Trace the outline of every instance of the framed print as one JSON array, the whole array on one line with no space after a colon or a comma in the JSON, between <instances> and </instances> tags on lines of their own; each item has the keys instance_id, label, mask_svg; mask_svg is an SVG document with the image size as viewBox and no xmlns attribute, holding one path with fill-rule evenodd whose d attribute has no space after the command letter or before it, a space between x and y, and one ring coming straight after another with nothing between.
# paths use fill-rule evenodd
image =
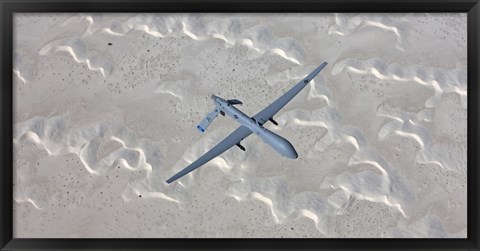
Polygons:
<instances>
[{"instance_id":1,"label":"framed print","mask_svg":"<svg viewBox=\"0 0 480 251\"><path fill-rule=\"evenodd\" d=\"M207 1L191 1L80 1L76 2L2 1L2 91L1 250L34 249L243 249L423 249L478 250L478 175L476 150L478 137L478 1L428 1L419 2L323 1Z\"/></svg>"}]
</instances>

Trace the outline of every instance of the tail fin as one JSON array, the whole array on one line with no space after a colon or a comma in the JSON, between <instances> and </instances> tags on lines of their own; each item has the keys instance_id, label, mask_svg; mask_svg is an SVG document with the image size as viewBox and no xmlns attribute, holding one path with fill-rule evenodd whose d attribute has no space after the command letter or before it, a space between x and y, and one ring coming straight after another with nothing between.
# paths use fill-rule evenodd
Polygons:
<instances>
[{"instance_id":1,"label":"tail fin","mask_svg":"<svg viewBox=\"0 0 480 251\"><path fill-rule=\"evenodd\" d=\"M201 121L199 125L197 125L197 129L201 132L203 133L208 127L212 122L218 115L220 113L220 109L216 108L215 110L207 114L205 118Z\"/></svg>"}]
</instances>

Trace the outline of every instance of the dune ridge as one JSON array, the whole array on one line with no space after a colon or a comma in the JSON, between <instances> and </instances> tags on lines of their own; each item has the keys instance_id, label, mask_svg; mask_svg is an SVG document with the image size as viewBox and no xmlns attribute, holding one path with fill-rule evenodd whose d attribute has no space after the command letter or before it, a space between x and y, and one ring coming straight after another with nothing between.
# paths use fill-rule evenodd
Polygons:
<instances>
[{"instance_id":1,"label":"dune ridge","mask_svg":"<svg viewBox=\"0 0 480 251\"><path fill-rule=\"evenodd\" d=\"M332 70L332 75L337 75L341 72L346 70L360 74L372 74L376 77L383 80L394 80L400 82L414 82L426 87L434 91L434 95L425 101L426 108L433 108L437 106L441 99L443 94L452 92L460 95L462 104L465 110L467 106L466 75L465 69L460 68L448 69L425 67L417 65L409 66L402 66L395 63L388 64L383 60L379 58L372 58L364 60L352 58L348 58L337 62Z\"/></svg>"},{"instance_id":2,"label":"dune ridge","mask_svg":"<svg viewBox=\"0 0 480 251\"><path fill-rule=\"evenodd\" d=\"M39 54L41 55L45 55L50 52L64 51L69 53L73 58L77 62L86 64L90 70L99 71L104 78L111 73L113 69L113 64L112 60L109 60L107 55L94 50L89 50L87 45L82 39L76 38L69 39L62 39L53 41L47 44L40 49Z\"/></svg>"},{"instance_id":3,"label":"dune ridge","mask_svg":"<svg viewBox=\"0 0 480 251\"><path fill-rule=\"evenodd\" d=\"M315 145L315 149L308 153L309 157L320 154L333 144L350 144L355 147L355 151L348 161L347 166L353 166L365 164L378 171L367 170L354 173L343 173L328 176L324 181L320 183L320 188L342 191L342 196L338 198L339 192L328 196L316 191L296 193L290 189L284 177L280 176L263 179L251 177L247 180L237 183L229 189L229 194L240 201L251 198L259 199L269 205L276 221L280 223L300 215L306 216L314 221L318 230L324 234L328 234L328 230L320 224L322 218L333 216L340 213L353 199L366 200L385 204L398 210L404 217L408 217L413 201L412 194L388 163L367 143L359 129L352 126L345 126L340 123L341 119L334 106L326 106L318 110L308 111L301 109L294 109L284 113L277 118L280 129L288 124L294 124L324 127L329 132Z\"/></svg>"},{"instance_id":4,"label":"dune ridge","mask_svg":"<svg viewBox=\"0 0 480 251\"><path fill-rule=\"evenodd\" d=\"M105 77L112 73L114 63L106 53L90 49L89 50L88 37L101 33L106 33L116 36L125 36L131 32L140 31L144 32L154 37L163 38L170 36L178 37L184 35L196 40L220 39L225 42L227 48L237 44L245 45L259 53L259 57L264 54L273 53L295 64L300 65L305 59L305 53L299 44L292 39L288 38L283 38L279 40L269 39L268 31L259 27L249 27L243 28L239 22L231 19L225 18L226 22L209 22L201 18L191 17L186 15L149 17L134 16L122 22L114 21L106 22L98 15L87 15L79 14L78 16L69 18L62 25L66 25L87 20L89 24L83 35L78 38L66 38L56 39L44 45L39 51L40 55L45 55L48 53L58 51L67 51L77 62L86 63L90 70L99 71ZM96 19L100 19L99 23Z\"/></svg>"},{"instance_id":5,"label":"dune ridge","mask_svg":"<svg viewBox=\"0 0 480 251\"><path fill-rule=\"evenodd\" d=\"M355 32L362 31L363 28L368 27L372 27L390 32L394 34L396 41L395 48L401 50L399 51L404 51L402 37L403 30L400 28L405 22L405 20L398 21L400 20L388 16L380 14L373 14L368 16L362 15L349 14L339 13L335 13L335 23L329 27L328 32L330 34L335 34L343 36L351 35Z\"/></svg>"},{"instance_id":6,"label":"dune ridge","mask_svg":"<svg viewBox=\"0 0 480 251\"><path fill-rule=\"evenodd\" d=\"M103 175L118 165L132 171L143 169L147 172L147 177L152 173L152 166L158 167L162 166L163 158L160 145L147 139L137 139L134 132L117 122L107 120L97 123L80 127L75 127L69 123L68 119L57 116L52 118L36 117L31 119L17 124L14 135L14 143L25 135L32 139L37 143L43 146L49 155L63 155L69 153L73 153L77 155L88 172L94 175ZM110 141L115 141L120 143L121 147L114 149L102 157L98 156L99 148ZM155 196L154 192L151 196Z\"/></svg>"},{"instance_id":7,"label":"dune ridge","mask_svg":"<svg viewBox=\"0 0 480 251\"><path fill-rule=\"evenodd\" d=\"M466 147L459 148L457 157L455 157L451 154L447 154L447 149L433 142L431 132L423 125L422 120L418 118L418 114L410 113L402 111L396 111L379 105L378 111L378 115L386 117L392 120L381 127L378 133L379 140L384 140L393 135L398 135L412 139L418 144L419 148L416 158L417 163L436 164L443 168L450 170L460 170L466 166L466 159L460 156L465 156L466 151Z\"/></svg>"}]
</instances>

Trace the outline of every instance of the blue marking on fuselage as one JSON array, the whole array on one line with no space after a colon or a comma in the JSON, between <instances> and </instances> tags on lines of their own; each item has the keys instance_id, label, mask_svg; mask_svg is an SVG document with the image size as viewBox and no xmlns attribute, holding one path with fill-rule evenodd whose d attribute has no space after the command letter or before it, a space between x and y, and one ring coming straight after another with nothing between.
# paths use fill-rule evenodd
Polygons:
<instances>
[{"instance_id":1,"label":"blue marking on fuselage","mask_svg":"<svg viewBox=\"0 0 480 251\"><path fill-rule=\"evenodd\" d=\"M203 127L202 129L199 125L197 125L197 129L203 133L204 131Z\"/></svg>"}]
</instances>

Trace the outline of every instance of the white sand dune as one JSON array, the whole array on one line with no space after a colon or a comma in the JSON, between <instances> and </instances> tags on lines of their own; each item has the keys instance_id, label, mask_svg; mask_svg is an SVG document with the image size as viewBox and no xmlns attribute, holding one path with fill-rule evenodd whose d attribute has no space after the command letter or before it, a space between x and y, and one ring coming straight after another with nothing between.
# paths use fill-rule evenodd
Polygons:
<instances>
[{"instance_id":1,"label":"white sand dune","mask_svg":"<svg viewBox=\"0 0 480 251\"><path fill-rule=\"evenodd\" d=\"M340 14L336 13L335 16L335 24L329 27L329 34L336 34L344 36L349 35L360 30L365 29L379 29L393 34L396 38L396 43L395 47L400 50L404 50L402 46L402 34L403 32L402 27L404 27L406 22L408 22L408 18L403 16L400 18L394 14L395 15L374 14L366 15L344 14Z\"/></svg>"},{"instance_id":2,"label":"white sand dune","mask_svg":"<svg viewBox=\"0 0 480 251\"><path fill-rule=\"evenodd\" d=\"M15 237L352 237L466 237L466 118L467 102L466 55L466 14L119 14L88 14L16 14L15 19L14 78L15 98L14 140L15 154ZM323 61L330 63L312 82L275 117L279 124L265 126L291 141L300 156L295 160L282 158L254 135L243 141L246 152L234 147L178 181L169 185L164 181L209 150L239 125L221 115L203 135L194 129L204 115L213 109L210 94L243 100L240 110L252 115L276 99Z\"/></svg>"},{"instance_id":3,"label":"white sand dune","mask_svg":"<svg viewBox=\"0 0 480 251\"><path fill-rule=\"evenodd\" d=\"M108 60L105 55L96 51L90 51L82 40L78 38L73 38L71 39L66 39L56 40L44 46L39 52L40 55L44 55L52 51L65 51L69 53L77 62L87 64L90 70L100 71L104 77L110 74L113 68L112 61L114 60Z\"/></svg>"},{"instance_id":4,"label":"white sand dune","mask_svg":"<svg viewBox=\"0 0 480 251\"><path fill-rule=\"evenodd\" d=\"M400 82L415 82L434 91L434 96L426 100L425 104L426 108L431 108L437 106L441 99L443 94L452 92L458 94L461 98L463 108L467 109L466 73L466 69L464 68L447 69L441 68L426 68L422 66L413 66L403 67L396 64L387 64L380 59L376 58L366 60L346 59L337 63L331 73L335 75L347 69L350 71L361 74L365 74L369 73L382 80L394 80Z\"/></svg>"}]
</instances>

